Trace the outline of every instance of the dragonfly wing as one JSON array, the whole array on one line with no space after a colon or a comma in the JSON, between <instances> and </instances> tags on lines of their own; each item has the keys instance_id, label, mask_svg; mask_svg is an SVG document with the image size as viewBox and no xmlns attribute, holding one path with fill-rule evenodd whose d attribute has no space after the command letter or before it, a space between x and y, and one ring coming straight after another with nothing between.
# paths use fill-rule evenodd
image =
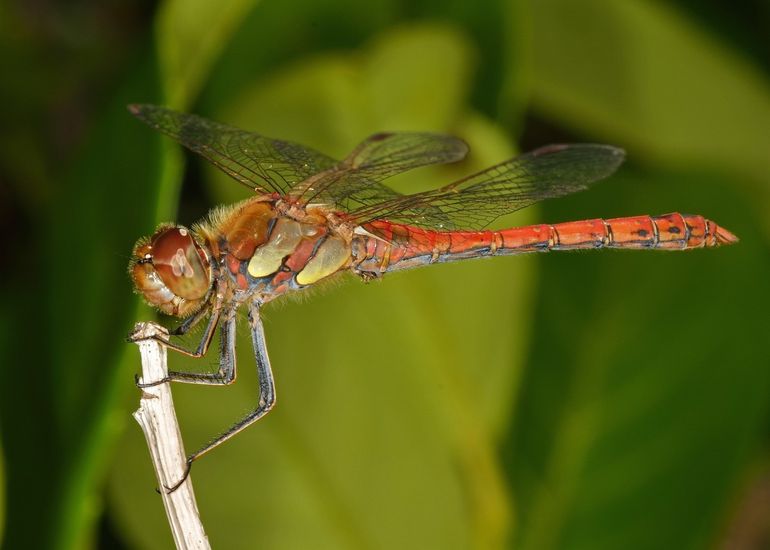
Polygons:
<instances>
[{"instance_id":1,"label":"dragonfly wing","mask_svg":"<svg viewBox=\"0 0 770 550\"><path fill-rule=\"evenodd\" d=\"M153 128L167 135L186 147L204 157L221 170L243 184L259 193L277 193L283 195L300 182L337 164L335 160L315 150L287 141L277 140L211 121L195 115L180 113L163 107L151 105L132 105L128 107L132 114Z\"/></svg>"},{"instance_id":2,"label":"dragonfly wing","mask_svg":"<svg viewBox=\"0 0 770 550\"><path fill-rule=\"evenodd\" d=\"M593 144L572 144L547 146L509 160L435 190L398 197L378 204L358 209L350 214L359 224L382 219L430 228L455 229L481 229L498 217L545 199L563 196L585 189L591 184L612 174L624 160L624 150L612 146Z\"/></svg>"},{"instance_id":3,"label":"dragonfly wing","mask_svg":"<svg viewBox=\"0 0 770 550\"><path fill-rule=\"evenodd\" d=\"M451 136L429 133L380 133L371 136L358 145L336 168L302 183L291 194L303 202L321 202L334 204L347 211L393 199L403 195L379 183L384 179L409 170L427 165L449 163L462 160L469 150L464 141Z\"/></svg>"},{"instance_id":4,"label":"dragonfly wing","mask_svg":"<svg viewBox=\"0 0 770 550\"><path fill-rule=\"evenodd\" d=\"M468 151L468 146L463 140L449 135L427 133L379 133L371 136L358 145L342 163L374 180L380 181L397 174L426 165L452 163L464 159Z\"/></svg>"}]
</instances>

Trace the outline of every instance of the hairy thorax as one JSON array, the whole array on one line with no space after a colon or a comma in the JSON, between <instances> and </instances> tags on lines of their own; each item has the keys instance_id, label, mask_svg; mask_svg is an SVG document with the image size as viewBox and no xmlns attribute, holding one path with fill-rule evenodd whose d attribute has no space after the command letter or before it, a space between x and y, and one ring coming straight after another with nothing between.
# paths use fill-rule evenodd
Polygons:
<instances>
[{"instance_id":1,"label":"hairy thorax","mask_svg":"<svg viewBox=\"0 0 770 550\"><path fill-rule=\"evenodd\" d=\"M217 260L222 273L220 281L226 279L229 292L239 301L254 296L263 304L289 291L302 289L349 267L351 262L351 230L324 206L310 206L300 209L266 196L246 200L233 206L215 211L207 222L201 224L196 230Z\"/></svg>"}]
</instances>

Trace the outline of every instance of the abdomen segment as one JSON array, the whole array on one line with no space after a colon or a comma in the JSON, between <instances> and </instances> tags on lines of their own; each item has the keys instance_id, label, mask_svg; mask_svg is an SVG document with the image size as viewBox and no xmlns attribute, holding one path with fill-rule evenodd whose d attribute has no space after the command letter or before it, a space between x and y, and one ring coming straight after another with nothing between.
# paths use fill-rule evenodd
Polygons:
<instances>
[{"instance_id":1,"label":"abdomen segment","mask_svg":"<svg viewBox=\"0 0 770 550\"><path fill-rule=\"evenodd\" d=\"M655 249L678 250L726 245L738 240L733 234L702 216L673 213L661 216L641 216L607 219L598 219L552 224L544 224L493 231L459 231L439 232L383 221L373 222L363 227L373 236L360 236L354 239L354 266L358 271L383 272L410 268L422 265L479 257L542 251L606 248Z\"/></svg>"}]
</instances>

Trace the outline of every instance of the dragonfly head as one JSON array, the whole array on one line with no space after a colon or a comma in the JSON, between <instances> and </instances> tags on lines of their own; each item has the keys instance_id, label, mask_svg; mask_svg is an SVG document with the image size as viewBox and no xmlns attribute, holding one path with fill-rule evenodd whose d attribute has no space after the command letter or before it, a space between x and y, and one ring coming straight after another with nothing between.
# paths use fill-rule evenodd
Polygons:
<instances>
[{"instance_id":1,"label":"dragonfly head","mask_svg":"<svg viewBox=\"0 0 770 550\"><path fill-rule=\"evenodd\" d=\"M132 261L129 266L129 272L133 280L136 290L142 294L148 303L166 314L184 317L196 311L203 303L212 286L213 278L210 256L207 250L194 239L191 231L184 227L169 225L161 225L149 239L145 238L139 240L134 248Z\"/></svg>"}]
</instances>

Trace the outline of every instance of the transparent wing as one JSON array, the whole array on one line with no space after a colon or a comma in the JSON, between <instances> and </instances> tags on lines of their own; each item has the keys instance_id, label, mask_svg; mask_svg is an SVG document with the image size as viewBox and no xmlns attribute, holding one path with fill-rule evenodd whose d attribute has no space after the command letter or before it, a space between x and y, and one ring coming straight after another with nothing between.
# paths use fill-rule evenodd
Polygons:
<instances>
[{"instance_id":1,"label":"transparent wing","mask_svg":"<svg viewBox=\"0 0 770 550\"><path fill-rule=\"evenodd\" d=\"M335 166L337 161L321 153L306 147L286 141L277 140L208 120L195 115L180 113L163 107L151 105L130 105L129 109L132 114L153 128L169 136L191 150L199 154L236 180L258 192L285 194L300 182L313 175Z\"/></svg>"},{"instance_id":2,"label":"transparent wing","mask_svg":"<svg viewBox=\"0 0 770 550\"><path fill-rule=\"evenodd\" d=\"M468 147L463 140L449 135L426 133L378 133L369 137L357 146L343 162L342 164L374 180L379 181L411 169L427 165L450 163L460 161L467 155Z\"/></svg>"},{"instance_id":3,"label":"transparent wing","mask_svg":"<svg viewBox=\"0 0 770 550\"><path fill-rule=\"evenodd\" d=\"M409 170L427 165L449 163L461 160L466 156L468 148L464 141L451 136L428 133L379 133L369 137L360 144L335 168L311 178L291 191L292 196L305 203L318 202L333 204L346 211L377 204L403 195L379 183L384 179Z\"/></svg>"},{"instance_id":4,"label":"transparent wing","mask_svg":"<svg viewBox=\"0 0 770 550\"><path fill-rule=\"evenodd\" d=\"M512 159L435 190L393 198L378 204L357 209L350 214L359 224L381 219L428 228L455 229L481 229L500 216L520 209L544 199L559 197L585 189L592 183L611 175L624 160L624 150L612 146L592 144L572 144L547 146Z\"/></svg>"}]
</instances>

